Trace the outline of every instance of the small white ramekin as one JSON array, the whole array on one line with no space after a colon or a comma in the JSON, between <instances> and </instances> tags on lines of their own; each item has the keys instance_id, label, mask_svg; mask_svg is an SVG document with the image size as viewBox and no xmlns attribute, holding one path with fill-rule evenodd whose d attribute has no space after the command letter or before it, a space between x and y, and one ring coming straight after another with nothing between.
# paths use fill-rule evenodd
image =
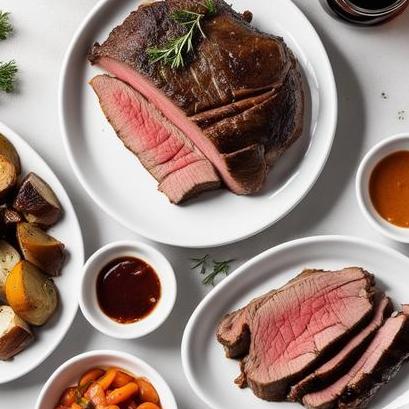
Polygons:
<instances>
[{"instance_id":1,"label":"small white ramekin","mask_svg":"<svg viewBox=\"0 0 409 409\"><path fill-rule=\"evenodd\" d=\"M168 317L172 310L175 303L177 292L177 287L175 275L172 267L168 261L159 251L144 243L133 241L122 241L108 244L97 251L92 255L84 265L79 300L80 307L83 314L90 324L102 333L115 338L124 339L133 339L142 337L156 330ZM134 323L124 324L119 323L111 319L101 310L97 298L96 288L97 276L106 264L115 259L128 256L136 257L141 259L152 266L159 278L161 286L161 296L153 311L145 318Z\"/></svg>"},{"instance_id":2,"label":"small white ramekin","mask_svg":"<svg viewBox=\"0 0 409 409\"><path fill-rule=\"evenodd\" d=\"M373 227L388 238L403 243L409 243L409 228L405 228L393 225L381 217L373 205L370 197L369 188L370 178L373 171L377 164L384 158L392 153L404 150L409 150L409 133L403 133L391 137L381 142L372 148L364 157L358 169L356 177L356 193L360 209Z\"/></svg>"},{"instance_id":3,"label":"small white ramekin","mask_svg":"<svg viewBox=\"0 0 409 409\"><path fill-rule=\"evenodd\" d=\"M177 405L173 394L166 382L156 370L142 360L130 354L116 351L104 350L87 352L76 356L67 361L54 372L43 387L36 402L35 409L49 409L57 406L60 396L67 387L75 385L83 373L92 368L99 367L103 368L112 367L118 367L138 377L146 377L152 384L158 393L161 403L162 409L177 409Z\"/></svg>"}]
</instances>

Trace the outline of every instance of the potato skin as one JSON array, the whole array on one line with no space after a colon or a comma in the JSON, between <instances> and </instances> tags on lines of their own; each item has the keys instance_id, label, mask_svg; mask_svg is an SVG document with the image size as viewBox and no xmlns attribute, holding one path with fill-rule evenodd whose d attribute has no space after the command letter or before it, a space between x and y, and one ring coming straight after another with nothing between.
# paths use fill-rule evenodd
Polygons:
<instances>
[{"instance_id":1,"label":"potato skin","mask_svg":"<svg viewBox=\"0 0 409 409\"><path fill-rule=\"evenodd\" d=\"M52 276L56 276L60 274L64 261L65 256L64 251L65 245L38 227L38 226L27 223L19 223L17 226L17 237L20 248L25 259L35 265L48 275Z\"/></svg>"},{"instance_id":2,"label":"potato skin","mask_svg":"<svg viewBox=\"0 0 409 409\"><path fill-rule=\"evenodd\" d=\"M47 228L55 224L62 217L62 208L57 198L49 185L37 175L35 173L31 172L24 178L13 204L13 207L18 211L22 213L27 221L31 223L35 223L45 228Z\"/></svg>"},{"instance_id":3,"label":"potato skin","mask_svg":"<svg viewBox=\"0 0 409 409\"><path fill-rule=\"evenodd\" d=\"M2 336L0 338L0 360L8 360L26 348L27 346L34 338L27 324L18 317L16 315L12 323L13 327ZM5 308L11 308L7 306L0 306L0 316L3 312Z\"/></svg>"},{"instance_id":4,"label":"potato skin","mask_svg":"<svg viewBox=\"0 0 409 409\"><path fill-rule=\"evenodd\" d=\"M18 154L14 146L4 135L0 134L0 155L2 155L9 159L13 164L16 170L17 176L19 176L21 172L21 168L20 159Z\"/></svg>"},{"instance_id":5,"label":"potato skin","mask_svg":"<svg viewBox=\"0 0 409 409\"><path fill-rule=\"evenodd\" d=\"M23 320L32 325L37 326L43 325L49 320L56 310L58 303L57 289L53 281L42 273L36 266L25 260L18 263L7 277L6 284L6 297L9 304L13 309Z\"/></svg>"}]
</instances>

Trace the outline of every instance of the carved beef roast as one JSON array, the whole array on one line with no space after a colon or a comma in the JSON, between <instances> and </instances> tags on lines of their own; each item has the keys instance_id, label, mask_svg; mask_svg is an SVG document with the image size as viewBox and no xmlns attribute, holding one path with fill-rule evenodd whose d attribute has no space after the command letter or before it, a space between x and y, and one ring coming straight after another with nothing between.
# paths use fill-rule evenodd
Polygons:
<instances>
[{"instance_id":1,"label":"carved beef roast","mask_svg":"<svg viewBox=\"0 0 409 409\"><path fill-rule=\"evenodd\" d=\"M303 127L304 105L304 92L299 66L292 53L281 38L261 32L249 23L249 13L238 14L222 0L215 0L217 14L203 20L202 27L207 37L196 36L194 52L189 54L184 67L174 69L162 63L151 63L147 51L148 47L160 46L184 33L185 28L172 18L172 11L179 10L202 11L203 6L198 1L165 0L142 5L119 26L114 29L102 45L96 43L90 52L89 59L139 92L195 145L215 168L229 189L238 194L248 194L256 192L262 187L268 171L280 155L300 136Z\"/></svg>"}]
</instances>

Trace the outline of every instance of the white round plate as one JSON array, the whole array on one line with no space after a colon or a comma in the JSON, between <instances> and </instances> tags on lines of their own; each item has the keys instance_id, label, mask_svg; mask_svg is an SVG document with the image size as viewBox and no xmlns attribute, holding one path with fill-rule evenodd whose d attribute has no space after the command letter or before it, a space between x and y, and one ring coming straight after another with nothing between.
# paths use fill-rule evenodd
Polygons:
<instances>
[{"instance_id":1,"label":"white round plate","mask_svg":"<svg viewBox=\"0 0 409 409\"><path fill-rule=\"evenodd\" d=\"M312 268L333 270L351 266L359 266L376 275L378 287L384 289L397 305L409 301L409 258L392 249L357 238L338 236L318 236L288 242L273 248L257 256L243 265L215 288L198 306L188 323L184 333L182 344L182 359L185 375L196 394L213 409L233 408L238 409L271 409L278 408L295 409L301 407L294 403L272 403L257 399L249 389L240 390L233 382L239 373L239 362L225 358L223 348L216 340L216 327L221 318L227 313L244 306L252 299L286 283L305 268ZM407 391L407 381L409 374L409 365L400 371L402 372L377 394L377 399L371 403L371 408L380 409Z\"/></svg>"},{"instance_id":2,"label":"white round plate","mask_svg":"<svg viewBox=\"0 0 409 409\"><path fill-rule=\"evenodd\" d=\"M164 195L157 191L157 183L119 140L103 115L96 97L88 82L94 76L102 72L98 68L89 66L86 56L94 41L102 42L116 25L120 24L128 14L138 6L138 0L102 0L92 11L79 29L68 50L63 65L60 82L59 109L62 132L69 159L75 172L85 189L99 206L115 219L135 232L155 241L185 247L212 247L237 241L256 234L279 220L298 204L314 184L323 168L331 148L336 126L337 112L337 96L333 72L326 52L314 28L291 0L259 0L255 2L247 0L232 0L234 10L243 11L250 8L254 15L254 25L264 31L282 36L299 59L308 84L306 125L304 135L281 159L276 167L271 171L263 191L256 195L246 197L237 196L226 190L209 192L181 206L172 205Z\"/></svg>"},{"instance_id":3,"label":"white round plate","mask_svg":"<svg viewBox=\"0 0 409 409\"><path fill-rule=\"evenodd\" d=\"M19 153L22 165L22 174L24 175L31 171L35 172L49 184L56 194L64 210L64 217L59 223L50 229L50 233L66 245L67 256L61 276L54 278L55 283L59 292L59 307L57 312L45 326L35 329L35 339L26 349L9 361L0 361L0 384L14 380L28 373L42 363L54 350L59 344L69 329L76 314L78 306L77 296L79 292L80 276L84 260L84 256L82 236L78 221L72 204L65 190L53 172L39 155L19 136L0 122L0 132L12 142Z\"/></svg>"}]
</instances>

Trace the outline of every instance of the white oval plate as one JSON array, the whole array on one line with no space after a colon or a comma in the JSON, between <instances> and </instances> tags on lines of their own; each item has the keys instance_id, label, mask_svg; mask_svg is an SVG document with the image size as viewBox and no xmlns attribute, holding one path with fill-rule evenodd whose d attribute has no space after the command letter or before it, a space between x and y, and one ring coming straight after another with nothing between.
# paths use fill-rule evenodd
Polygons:
<instances>
[{"instance_id":1,"label":"white oval plate","mask_svg":"<svg viewBox=\"0 0 409 409\"><path fill-rule=\"evenodd\" d=\"M79 29L69 48L64 61L60 80L59 101L60 122L68 157L77 176L85 189L99 206L115 219L135 232L158 242L186 247L210 247L234 242L251 236L275 223L299 203L313 185L321 172L331 149L337 118L337 94L332 69L325 50L316 32L304 15L290 0L260 0L256 2L247 0L233 0L233 7L240 12L248 8L254 12L254 24L264 31L282 36L297 56L303 68L309 89L305 134L284 156L270 174L265 187L261 193L249 197L237 196L225 190L207 193L181 206L172 205L164 195L157 191L157 184L132 153L123 146L108 123L88 82L92 77L101 72L98 68L90 66L86 58L88 50L95 41L103 41L114 27L119 24L139 3L134 0L102 0L92 11Z\"/></svg>"},{"instance_id":2,"label":"white oval plate","mask_svg":"<svg viewBox=\"0 0 409 409\"><path fill-rule=\"evenodd\" d=\"M273 248L257 256L243 265L215 288L198 306L188 323L184 333L182 344L182 359L185 375L196 394L213 409L224 409L228 408L243 409L254 408L261 409L284 408L290 409L301 408L297 403L274 403L263 401L255 397L249 389L240 390L233 381L239 373L239 362L225 358L223 349L216 339L216 325L225 314L245 305L252 299L282 285L306 268L328 269L333 270L351 266L361 266L377 276L378 287L383 289L392 297L396 304L409 302L409 258L392 249L357 238L338 236L318 236L288 242ZM371 409L382 408L408 390L409 365L389 385L384 387L371 404Z\"/></svg>"},{"instance_id":3,"label":"white oval plate","mask_svg":"<svg viewBox=\"0 0 409 409\"><path fill-rule=\"evenodd\" d=\"M74 209L65 190L53 172L39 155L19 136L0 122L0 132L12 142L20 155L23 175L31 171L35 172L49 184L56 194L64 210L64 217L58 224L50 229L50 233L66 245L67 257L61 276L55 278L54 280L59 292L59 307L57 312L45 326L35 329L35 339L26 349L9 361L0 361L0 384L14 380L28 373L42 363L54 350L59 344L69 329L76 314L78 306L77 296L79 291L80 276L84 260L84 255L82 235Z\"/></svg>"}]
</instances>

